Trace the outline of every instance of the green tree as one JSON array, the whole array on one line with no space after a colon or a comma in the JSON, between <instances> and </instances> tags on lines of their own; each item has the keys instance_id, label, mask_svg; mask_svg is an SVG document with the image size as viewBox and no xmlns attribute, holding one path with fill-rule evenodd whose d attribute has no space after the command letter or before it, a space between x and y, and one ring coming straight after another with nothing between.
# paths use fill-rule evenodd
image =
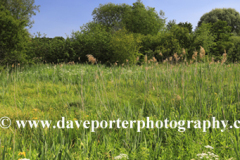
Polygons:
<instances>
[{"instance_id":1,"label":"green tree","mask_svg":"<svg viewBox=\"0 0 240 160\"><path fill-rule=\"evenodd\" d=\"M192 43L192 36L190 32L189 34L189 28L180 26L178 25L174 25L170 30L170 32L174 35L175 39L177 39L181 48L186 48L184 49L190 48L190 47Z\"/></svg>"},{"instance_id":2,"label":"green tree","mask_svg":"<svg viewBox=\"0 0 240 160\"><path fill-rule=\"evenodd\" d=\"M39 13L39 9L40 5L35 5L35 0L1 0L0 3L0 5L3 5L9 12L10 10L11 15L15 18L21 21L26 21L27 23L25 25L31 28L34 22L35 21L31 20L32 15L36 15L36 12L34 11L38 11Z\"/></svg>"},{"instance_id":3,"label":"green tree","mask_svg":"<svg viewBox=\"0 0 240 160\"><path fill-rule=\"evenodd\" d=\"M172 19L174 20L171 20L167 23L166 28L168 30L170 30L173 26L177 25L176 22L176 20Z\"/></svg>"},{"instance_id":4,"label":"green tree","mask_svg":"<svg viewBox=\"0 0 240 160\"><path fill-rule=\"evenodd\" d=\"M156 34L164 27L165 23L165 19L162 19L155 10L155 8L149 7L145 7L143 3L139 0L137 2L133 3L133 5L131 11L127 13L126 14L124 18L124 22L128 31L135 33L140 33L145 35L149 34L154 35ZM159 12L162 13L163 15L163 12Z\"/></svg>"},{"instance_id":5,"label":"green tree","mask_svg":"<svg viewBox=\"0 0 240 160\"><path fill-rule=\"evenodd\" d=\"M214 43L215 38L213 34L210 30L212 26L212 24L208 23L209 24L203 23L202 25L195 30L194 34L193 49L194 49L198 50L200 47L201 45L205 50L206 54L210 55L211 54L210 49L216 45L215 41Z\"/></svg>"},{"instance_id":6,"label":"green tree","mask_svg":"<svg viewBox=\"0 0 240 160\"><path fill-rule=\"evenodd\" d=\"M29 34L27 30L25 29L26 21L22 20L15 19L8 10L6 10L4 6L0 6L0 63L3 64L9 63L22 62L26 60L26 55L25 53L26 45L29 40Z\"/></svg>"},{"instance_id":7,"label":"green tree","mask_svg":"<svg viewBox=\"0 0 240 160\"><path fill-rule=\"evenodd\" d=\"M239 62L240 60L240 36L233 36L229 39L231 39L231 43L232 41L234 45L233 44L229 50L228 49L227 59L228 61L233 62Z\"/></svg>"},{"instance_id":8,"label":"green tree","mask_svg":"<svg viewBox=\"0 0 240 160\"><path fill-rule=\"evenodd\" d=\"M122 21L125 13L130 11L131 10L131 6L126 4L120 4L108 3L104 5L100 4L99 7L94 9L92 13L93 19L95 22L100 23L101 23L106 26L114 29L115 31L122 28L123 26Z\"/></svg>"},{"instance_id":9,"label":"green tree","mask_svg":"<svg viewBox=\"0 0 240 160\"><path fill-rule=\"evenodd\" d=\"M87 61L87 59L86 55L89 54L93 55L97 60L102 62L103 63L109 60L109 58L111 55L111 50L109 49L109 45L111 38L111 34L112 33L108 32L108 27L107 27L100 23L91 22L81 27L81 31L73 32L72 35L73 43L73 47L76 53L75 53L77 57L81 57L81 61Z\"/></svg>"},{"instance_id":10,"label":"green tree","mask_svg":"<svg viewBox=\"0 0 240 160\"><path fill-rule=\"evenodd\" d=\"M154 8L150 7L145 7L143 3L139 0L137 2L133 3L133 6L128 5L124 4L120 4L118 5L110 3L103 5L101 5L93 10L92 15L95 22L100 23L116 31L119 29L123 29L124 27L129 31L134 33L149 34L153 34L151 35L157 34L165 24L165 19L163 18L164 14L163 11L160 11L160 15L156 12Z\"/></svg>"},{"instance_id":11,"label":"green tree","mask_svg":"<svg viewBox=\"0 0 240 160\"><path fill-rule=\"evenodd\" d=\"M226 21L222 21L218 20L220 21L215 22L212 26L210 30L211 32L214 36L214 41L216 45L215 46L211 48L211 52L214 54L215 58L220 59L225 49L227 52L228 50L233 44L230 39L230 38L232 35L231 31L231 27L229 26L228 25Z\"/></svg>"},{"instance_id":12,"label":"green tree","mask_svg":"<svg viewBox=\"0 0 240 160\"><path fill-rule=\"evenodd\" d=\"M181 22L177 24L179 25L177 26L183 27L188 29L189 33L193 33L192 32L193 27L191 23L185 22L186 23Z\"/></svg>"},{"instance_id":13,"label":"green tree","mask_svg":"<svg viewBox=\"0 0 240 160\"><path fill-rule=\"evenodd\" d=\"M124 29L118 31L113 35L109 44L112 51L112 56L111 54L110 61L111 63L118 62L121 64L124 63L135 64L136 62L137 57L142 55L139 52L141 40L139 36L134 36L134 34L132 33L126 33L128 32Z\"/></svg>"},{"instance_id":14,"label":"green tree","mask_svg":"<svg viewBox=\"0 0 240 160\"><path fill-rule=\"evenodd\" d=\"M228 26L232 27L231 28L231 32L236 32L234 33L240 34L240 16L239 11L238 13L235 9L229 8L225 8L221 9L217 8L218 9L213 9L213 10L207 13L206 13L201 17L199 22L198 23L198 27L202 25L202 23L212 23L212 24L220 20L222 21L226 21Z\"/></svg>"}]
</instances>

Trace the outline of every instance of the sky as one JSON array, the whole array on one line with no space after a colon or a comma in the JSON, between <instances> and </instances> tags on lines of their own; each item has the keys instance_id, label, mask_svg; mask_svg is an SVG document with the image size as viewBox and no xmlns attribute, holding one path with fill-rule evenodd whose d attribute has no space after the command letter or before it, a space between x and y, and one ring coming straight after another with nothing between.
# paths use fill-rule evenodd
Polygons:
<instances>
[{"instance_id":1,"label":"sky","mask_svg":"<svg viewBox=\"0 0 240 160\"><path fill-rule=\"evenodd\" d=\"M131 5L138 0L74 0L35 0L35 4L40 6L40 12L37 12L35 16L31 17L34 22L33 27L29 30L32 35L37 34L38 31L42 35L52 38L57 36L61 36L65 38L68 36L71 36L72 31L79 31L81 26L93 20L92 12L95 8L99 7L99 4L106 4L110 2L112 3L119 4L125 3ZM167 18L167 22L170 20L176 20L176 23L183 22L190 22L195 30L195 28L202 15L216 8L233 8L240 13L240 0L141 0L145 6L154 7L158 14L162 10L165 14L165 18Z\"/></svg>"}]
</instances>

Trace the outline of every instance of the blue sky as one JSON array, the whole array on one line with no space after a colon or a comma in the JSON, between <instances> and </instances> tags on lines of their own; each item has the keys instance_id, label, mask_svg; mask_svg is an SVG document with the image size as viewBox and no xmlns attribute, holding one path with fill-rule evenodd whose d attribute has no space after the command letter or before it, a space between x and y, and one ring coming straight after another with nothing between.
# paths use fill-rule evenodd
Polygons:
<instances>
[{"instance_id":1,"label":"blue sky","mask_svg":"<svg viewBox=\"0 0 240 160\"><path fill-rule=\"evenodd\" d=\"M101 4L112 3L118 4L125 3L131 5L137 0L72 0L35 0L35 4L40 6L40 11L34 16L32 18L34 21L33 27L29 30L31 34L39 32L42 34L46 34L46 37L50 37L61 36L65 38L71 35L71 32L74 31L80 30L80 26L89 22L92 21L92 11ZM163 10L167 19L167 21L175 19L177 23L182 22L190 22L193 26L194 29L203 14L208 12L216 8L233 8L240 12L240 0L142 0L145 6L154 7L158 14L160 10Z\"/></svg>"}]
</instances>

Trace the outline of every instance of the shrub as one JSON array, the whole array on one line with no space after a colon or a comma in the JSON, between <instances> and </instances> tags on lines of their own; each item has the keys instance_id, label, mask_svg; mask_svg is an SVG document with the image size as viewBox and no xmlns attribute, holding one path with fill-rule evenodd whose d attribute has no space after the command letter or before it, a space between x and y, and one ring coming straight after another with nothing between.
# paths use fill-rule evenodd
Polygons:
<instances>
[{"instance_id":1,"label":"shrub","mask_svg":"<svg viewBox=\"0 0 240 160\"><path fill-rule=\"evenodd\" d=\"M124 29L123 29L116 32L115 33L112 37L110 43L110 47L112 51L112 55L110 57L110 62L113 63L118 61L121 64L126 62L126 59L129 64L133 64L136 63L137 59L137 57L141 55L139 52L141 40L141 37L140 37L131 33L126 33L128 32Z\"/></svg>"},{"instance_id":2,"label":"shrub","mask_svg":"<svg viewBox=\"0 0 240 160\"><path fill-rule=\"evenodd\" d=\"M240 61L240 36L233 36L229 39L231 39L231 43L232 41L234 45L232 45L232 46L229 50L228 52L227 59L229 62L235 62Z\"/></svg>"}]
</instances>

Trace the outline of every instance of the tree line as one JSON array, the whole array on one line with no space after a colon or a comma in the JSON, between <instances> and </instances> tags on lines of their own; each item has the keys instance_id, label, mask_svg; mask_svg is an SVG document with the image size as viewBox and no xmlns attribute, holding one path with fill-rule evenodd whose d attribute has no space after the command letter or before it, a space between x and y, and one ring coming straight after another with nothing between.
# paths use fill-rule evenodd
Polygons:
<instances>
[{"instance_id":1,"label":"tree line","mask_svg":"<svg viewBox=\"0 0 240 160\"><path fill-rule=\"evenodd\" d=\"M240 14L233 8L214 9L201 17L195 30L193 30L192 24L188 22L181 22L177 24L174 19L166 23L165 15L163 11L158 12L152 7L147 7L139 0L131 5L108 3L95 8L92 13L93 19L92 21L80 27L80 30L72 33L70 37L65 38L61 37L49 38L40 34L34 37L29 34L28 30L34 22L29 19L39 11L39 6L36 6L34 0L4 0L0 2L0 64L4 65L16 63L32 63L43 62L47 63L76 62L82 63L87 61L87 55L91 55L95 57L98 63L107 63L111 64L116 63L122 64L127 60L129 64L135 64L138 58L140 62L144 60L144 57L153 58L161 62L167 58L177 54L187 60L191 59L193 54L204 48L205 52L208 57L214 57L215 60L221 60L224 50L226 50L228 62L236 62L240 60Z\"/></svg>"}]
</instances>

